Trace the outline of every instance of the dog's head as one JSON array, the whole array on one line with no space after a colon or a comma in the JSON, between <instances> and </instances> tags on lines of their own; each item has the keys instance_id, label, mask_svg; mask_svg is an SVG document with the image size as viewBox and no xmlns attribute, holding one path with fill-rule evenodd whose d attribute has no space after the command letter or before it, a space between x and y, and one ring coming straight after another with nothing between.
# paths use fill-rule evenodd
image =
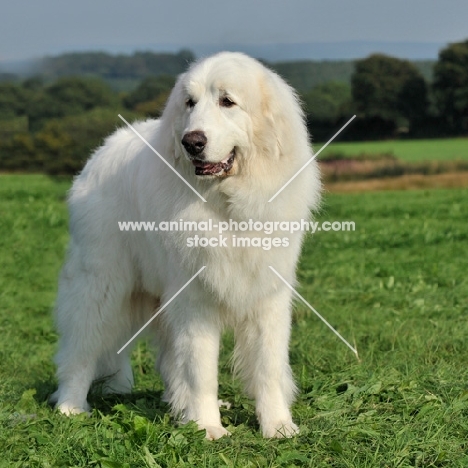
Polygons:
<instances>
[{"instance_id":1,"label":"dog's head","mask_svg":"<svg viewBox=\"0 0 468 468\"><path fill-rule=\"evenodd\" d=\"M307 148L305 153L310 154L307 135L300 106L292 89L279 77L256 60L239 53L224 52L196 63L180 77L171 95L163 115L163 121L172 123L172 128L175 157L186 161L192 168L194 174L201 178L226 178L232 176L268 171L269 165L286 164L285 173L291 166L288 155L296 152L298 142ZM278 160L285 156L283 161Z\"/></svg>"}]
</instances>

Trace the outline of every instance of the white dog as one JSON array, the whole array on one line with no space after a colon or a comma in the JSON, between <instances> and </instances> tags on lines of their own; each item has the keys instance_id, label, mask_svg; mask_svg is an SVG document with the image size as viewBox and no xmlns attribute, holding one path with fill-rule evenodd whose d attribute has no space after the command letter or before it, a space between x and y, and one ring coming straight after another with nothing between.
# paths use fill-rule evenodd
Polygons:
<instances>
[{"instance_id":1,"label":"white dog","mask_svg":"<svg viewBox=\"0 0 468 468\"><path fill-rule=\"evenodd\" d=\"M60 277L57 305L57 325L61 338L57 358L59 388L51 398L62 412L70 414L88 411L87 394L94 379L107 376L106 392L131 392L133 380L128 351L116 354L129 338L203 266L203 270L149 326L158 348L158 367L165 384L165 397L180 421L196 421L211 440L228 434L221 424L217 395L217 369L220 334L225 327L233 327L236 341L234 356L235 368L245 383L247 394L255 399L257 415L264 437L284 437L298 433L289 411L295 392L288 356L291 316L291 290L268 268L271 264L290 284L295 284L295 270L301 246L302 233L288 234L287 242L267 250L260 247L234 247L233 238L240 233L227 232L227 246L214 247L189 247L193 235L212 237L212 232L124 232L119 229L118 221L229 221L295 221L309 218L310 209L318 207L321 185L316 163L312 161L272 202L268 201L313 156L301 110L294 92L281 78L258 62L240 53L221 53L197 62L177 80L161 119L135 124L135 128L206 201L202 201L130 128L122 128L106 140L74 182L69 198L71 240L67 260ZM242 232L242 237L266 237L264 232ZM284 238L285 232L271 234Z\"/></svg>"}]
</instances>

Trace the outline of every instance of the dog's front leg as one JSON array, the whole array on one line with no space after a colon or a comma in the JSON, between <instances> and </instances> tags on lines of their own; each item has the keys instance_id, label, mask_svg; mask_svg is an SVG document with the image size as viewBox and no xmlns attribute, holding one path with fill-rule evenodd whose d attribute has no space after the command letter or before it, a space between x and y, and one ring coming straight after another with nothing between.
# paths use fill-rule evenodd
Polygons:
<instances>
[{"instance_id":1,"label":"dog's front leg","mask_svg":"<svg viewBox=\"0 0 468 468\"><path fill-rule=\"evenodd\" d=\"M213 305L206 303L197 288L188 288L174 301L161 318L163 323L158 341L160 353L158 360L158 367L166 386L165 398L171 405L174 413L180 418L181 422L196 421L199 427L206 430L206 438L211 439L217 439L230 433L221 425L217 394L218 388L218 381L217 374L220 332L218 312Z\"/></svg>"},{"instance_id":2,"label":"dog's front leg","mask_svg":"<svg viewBox=\"0 0 468 468\"><path fill-rule=\"evenodd\" d=\"M288 350L291 321L291 295L289 290L280 286L280 290L275 294L264 300L257 307L252 316L240 323L235 329L236 343L234 360L236 369L245 383L247 392L256 402L256 412L264 437L290 437L298 432L298 427L293 423L290 408L295 392L295 388L289 363Z\"/></svg>"}]
</instances>

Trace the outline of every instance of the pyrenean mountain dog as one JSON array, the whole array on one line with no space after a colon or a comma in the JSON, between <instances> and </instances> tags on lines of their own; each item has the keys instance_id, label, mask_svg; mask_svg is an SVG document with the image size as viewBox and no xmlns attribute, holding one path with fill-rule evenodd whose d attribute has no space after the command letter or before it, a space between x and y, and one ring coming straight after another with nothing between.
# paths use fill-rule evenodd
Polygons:
<instances>
[{"instance_id":1,"label":"pyrenean mountain dog","mask_svg":"<svg viewBox=\"0 0 468 468\"><path fill-rule=\"evenodd\" d=\"M51 398L61 412L70 414L88 411L87 394L94 379L107 377L105 392L130 393L133 382L128 347L118 355L117 351L167 302L171 302L148 328L158 348L157 367L165 383L165 397L180 422L196 421L211 440L228 434L221 424L217 394L217 370L220 335L225 327L233 328L235 335L234 367L256 405L256 412L264 437L288 437L298 432L289 411L295 392L288 356L291 316L291 291L268 266L272 266L292 286L303 234L278 232L278 222L305 220L320 201L320 185L317 165L312 161L272 202L268 201L313 157L304 121L295 93L280 77L255 60L239 53L220 53L196 63L177 80L161 119L134 124L139 136L129 127L120 128L96 151L74 183L69 198L71 240L67 260L60 277L56 316L60 339L57 357L59 388ZM276 222L277 231L269 235L259 231L223 232L225 240L216 247L195 242L194 237L220 237L206 225L210 219L213 225L223 222ZM198 222L196 231L121 230L118 223L129 221L167 223ZM245 245L245 239L281 238L281 243ZM202 267L206 267L184 289L180 290ZM163 157L164 161L143 141L142 137ZM240 235L244 238L243 247L235 242ZM173 173L171 166L186 182Z\"/></svg>"}]
</instances>

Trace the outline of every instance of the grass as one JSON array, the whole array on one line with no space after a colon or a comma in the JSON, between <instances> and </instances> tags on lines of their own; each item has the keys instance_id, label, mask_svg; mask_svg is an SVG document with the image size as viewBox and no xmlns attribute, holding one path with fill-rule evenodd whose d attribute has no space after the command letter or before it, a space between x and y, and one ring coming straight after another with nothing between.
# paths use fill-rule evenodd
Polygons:
<instances>
[{"instance_id":1,"label":"grass","mask_svg":"<svg viewBox=\"0 0 468 468\"><path fill-rule=\"evenodd\" d=\"M233 436L209 443L193 424L177 428L167 415L167 408L160 400L163 385L152 369L154 360L146 343L141 341L133 353L136 387L132 396L107 398L93 394L93 416L64 417L51 409L45 401L56 385L52 360L57 340L50 313L56 292L56 281L68 238L64 197L70 183L37 176L0 176L0 238L2 274L0 278L0 467L293 467L468 467L468 330L467 227L468 212L467 189L326 195L320 220L355 220L356 232L320 232L306 241L298 273L301 293L359 350L360 360L302 305L296 305L290 356L299 391L293 412L302 434L290 440L265 440L260 437L251 401L244 397L237 381L229 374L228 358L233 345L231 335L225 336L220 365L220 398L233 402L231 409L222 410L222 420Z\"/></svg>"},{"instance_id":2,"label":"grass","mask_svg":"<svg viewBox=\"0 0 468 468\"><path fill-rule=\"evenodd\" d=\"M449 138L445 139L409 140L397 140L358 142L334 142L324 150L323 157L327 154L337 153L348 156L380 154L393 154L398 158L406 162L439 161L464 160L468 160L468 138ZM314 146L316 152L324 144L322 143L316 143ZM322 156L323 155L319 155L319 160Z\"/></svg>"}]
</instances>

